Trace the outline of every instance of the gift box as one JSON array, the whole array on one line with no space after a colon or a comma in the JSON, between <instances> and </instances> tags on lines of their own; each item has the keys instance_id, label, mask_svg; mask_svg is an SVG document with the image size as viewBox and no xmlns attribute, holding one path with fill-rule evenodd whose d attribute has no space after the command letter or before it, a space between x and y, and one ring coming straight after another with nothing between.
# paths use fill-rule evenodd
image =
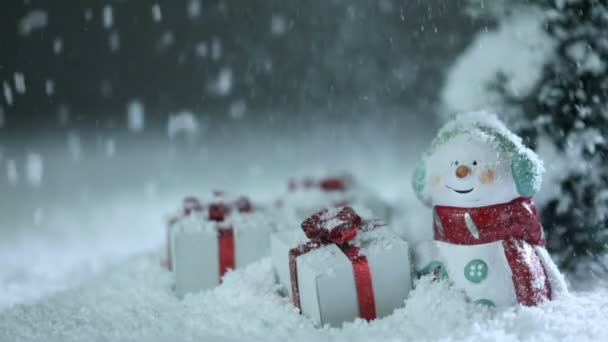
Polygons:
<instances>
[{"instance_id":1,"label":"gift box","mask_svg":"<svg viewBox=\"0 0 608 342\"><path fill-rule=\"evenodd\" d=\"M166 226L166 255L161 265L171 271L173 269L172 254L172 230L176 227L177 223L194 213L201 213L205 208L199 198L194 196L188 196L183 199L181 207L177 212L168 218ZM210 197L206 198L209 203L213 202L224 203L226 204L228 209L232 211L237 211L240 213L250 213L254 211L253 206L248 198L244 196L236 197L227 196L223 191L213 191Z\"/></svg>"},{"instance_id":2,"label":"gift box","mask_svg":"<svg viewBox=\"0 0 608 342\"><path fill-rule=\"evenodd\" d=\"M166 254L165 259L161 261L162 266L166 268L171 271L173 267L172 262L171 239L171 234L172 230L176 225L179 221L188 216L194 212L199 212L203 210L203 207L199 199L193 196L188 196L183 199L181 208L178 212L170 216L167 222L165 231L166 239Z\"/></svg>"},{"instance_id":3,"label":"gift box","mask_svg":"<svg viewBox=\"0 0 608 342\"><path fill-rule=\"evenodd\" d=\"M264 217L263 213L247 212L245 207L236 207L236 210L223 203L211 203L202 211L194 212L178 221L171 231L171 251L172 266L175 279L175 291L180 298L186 294L213 287L221 283L222 277L228 270L245 266L269 254L269 242L273 224Z\"/></svg>"},{"instance_id":4,"label":"gift box","mask_svg":"<svg viewBox=\"0 0 608 342\"><path fill-rule=\"evenodd\" d=\"M295 248L306 241L307 237L302 230L289 230L272 233L271 237L271 254L276 281L281 285L281 293L291 298L291 284L289 264L289 260L288 256L291 249Z\"/></svg>"},{"instance_id":5,"label":"gift box","mask_svg":"<svg viewBox=\"0 0 608 342\"><path fill-rule=\"evenodd\" d=\"M391 207L376 194L359 183L350 175L342 175L338 176L329 176L317 178L310 177L299 180L290 180L287 193L276 202L287 210L292 210L296 220L300 222L311 215L324 208L348 205L355 205L365 207L371 210L375 217L379 217L387 222L391 219Z\"/></svg>"},{"instance_id":6,"label":"gift box","mask_svg":"<svg viewBox=\"0 0 608 342\"><path fill-rule=\"evenodd\" d=\"M376 220L364 220L350 207L326 209L311 216L302 223L302 228L308 240L288 252L291 289L291 295L294 305L300 309L301 313L311 318L316 324L338 326L359 317L370 320L391 314L395 309L402 306L412 287L412 269L408 244L399 238L381 222Z\"/></svg>"}]
</instances>

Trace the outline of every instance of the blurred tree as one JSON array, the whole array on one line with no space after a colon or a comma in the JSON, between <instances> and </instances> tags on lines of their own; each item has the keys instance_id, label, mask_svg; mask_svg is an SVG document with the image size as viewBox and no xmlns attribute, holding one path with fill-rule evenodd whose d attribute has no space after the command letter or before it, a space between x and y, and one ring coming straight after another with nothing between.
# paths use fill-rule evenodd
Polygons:
<instances>
[{"instance_id":1,"label":"blurred tree","mask_svg":"<svg viewBox=\"0 0 608 342\"><path fill-rule=\"evenodd\" d=\"M591 264L592 270L608 273L608 265L600 261L608 250L608 67L608 11L607 2L602 0L572 0L543 2L547 9L547 32L558 41L555 57L546 65L542 79L523 104L527 107L524 112L534 128L532 132L547 135L570 165L569 172L564 174L560 184L561 192L546 204L541 213L547 235L548 249L558 256L562 267L573 270L582 265L581 261L590 259L596 262Z\"/></svg>"},{"instance_id":2,"label":"blurred tree","mask_svg":"<svg viewBox=\"0 0 608 342\"><path fill-rule=\"evenodd\" d=\"M501 24L501 33L482 37L504 47L512 46L512 56L503 60L477 79L485 81L482 93L493 100L482 100L473 104L497 108L505 116L505 120L518 130L526 143L534 147L547 143L554 156L546 162L551 176L550 187L545 187L550 196L541 202L541 214L545 229L548 248L564 269L588 276L590 271L598 275L608 275L607 255L608 245L608 8L606 0L579 0L497 1L486 7L482 0L469 0L468 13L474 17L495 20ZM521 36L520 27L505 27L505 24L525 13L536 13L528 23L537 25L544 24L535 39ZM478 54L465 54L464 68L473 68L484 59L488 52L478 45ZM455 79L448 89L456 89L465 85L461 79ZM518 83L531 82L531 87L515 87ZM543 44L526 46L526 42L547 41ZM546 50L541 53L534 53L540 46Z\"/></svg>"}]
</instances>

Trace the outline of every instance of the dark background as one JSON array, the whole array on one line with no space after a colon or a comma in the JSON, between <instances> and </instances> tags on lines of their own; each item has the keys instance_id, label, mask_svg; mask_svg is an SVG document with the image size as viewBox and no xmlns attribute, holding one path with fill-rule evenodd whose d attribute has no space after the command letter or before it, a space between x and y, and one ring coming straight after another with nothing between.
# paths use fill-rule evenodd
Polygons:
<instances>
[{"instance_id":1,"label":"dark background","mask_svg":"<svg viewBox=\"0 0 608 342\"><path fill-rule=\"evenodd\" d=\"M284 190L287 178L325 171L348 171L385 195L404 196L415 202L409 186L410 170L434 133L437 101L447 69L480 29L492 24L472 19L464 14L465 1L343 0L245 0L125 1L11 0L0 4L0 110L3 120L0 130L0 230L15 232L44 229L46 220L56 212L77 214L76 206L90 213L128 192L134 202L220 189L270 198ZM182 111L190 112L199 125L197 134L172 136L167 127L169 118ZM127 108L134 100L142 104L145 115L143 131L128 129ZM29 31L23 29L24 20L36 13L46 16L46 25ZM32 182L30 175L32 157L42 166L41 182ZM15 73L24 75L26 92L16 92ZM3 94L7 85L14 96L11 104ZM152 9L158 4L162 19L156 21ZM51 80L55 91L48 95L45 84ZM74 229L74 225L61 225L60 231ZM112 25L107 25L107 11L111 11Z\"/></svg>"},{"instance_id":2,"label":"dark background","mask_svg":"<svg viewBox=\"0 0 608 342\"><path fill-rule=\"evenodd\" d=\"M452 60L468 43L472 33L484 24L473 22L463 14L461 1L338 0L318 1L280 0L231 1L227 0L175 1L3 1L0 13L0 80L13 85L14 72L24 73L27 89L24 95L14 94L14 105L8 105L2 95L0 103L6 115L2 134L35 134L62 127L93 128L97 130L123 130L127 103L136 98L146 105L146 128L163 128L167 113L187 109L205 116L229 118L230 108L246 108L245 120L269 120L268 112L279 112L290 117L320 112L340 117L349 112L389 106L408 107L411 113L426 111L432 106L442 85L443 73ZM48 24L25 35L19 33L19 23L26 14L39 8L48 14ZM223 93L213 87L222 72L231 75L231 86ZM112 10L113 23L110 28L104 25L104 9L108 5ZM55 82L55 92L51 97L44 92L46 79ZM151 14L154 3L160 7L163 20L156 22ZM69 113L69 121L60 123L58 112ZM118 48L111 49L111 36L118 37ZM61 40L62 52L54 52L55 40ZM201 46L206 46L207 56L200 56ZM190 10L198 4L200 13Z\"/></svg>"}]
</instances>

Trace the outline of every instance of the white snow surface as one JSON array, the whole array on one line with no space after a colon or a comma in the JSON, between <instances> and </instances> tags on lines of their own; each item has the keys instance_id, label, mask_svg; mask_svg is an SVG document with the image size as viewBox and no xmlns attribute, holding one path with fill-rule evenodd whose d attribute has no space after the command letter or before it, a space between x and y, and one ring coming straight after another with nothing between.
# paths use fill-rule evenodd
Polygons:
<instances>
[{"instance_id":1,"label":"white snow surface","mask_svg":"<svg viewBox=\"0 0 608 342\"><path fill-rule=\"evenodd\" d=\"M145 120L145 115L144 106L142 102L138 100L133 100L129 102L127 110L127 125L129 130L136 133L140 132L144 130Z\"/></svg>"},{"instance_id":2,"label":"white snow surface","mask_svg":"<svg viewBox=\"0 0 608 342\"><path fill-rule=\"evenodd\" d=\"M402 308L396 310L392 315L369 323L361 320L347 323L341 328L315 327L309 319L299 314L289 300L279 295L269 257L242 269L229 272L220 286L179 300L172 294L172 274L159 266L164 239L162 218L145 213L156 212L161 213L174 206L173 199L139 201L135 207L128 196L84 213L70 210L44 218L43 223L54 227L52 235L25 236L0 242L0 257L4 264L0 271L0 341L15 341L148 340L152 341L179 340L246 340L347 341L469 340L473 341L566 340L586 341L607 339L608 289L604 286L588 292L576 292L535 308L517 307L501 310L494 310L468 303L463 294L452 288L445 282L434 282L429 278L422 278ZM83 226L74 236L73 226Z\"/></svg>"},{"instance_id":3,"label":"white snow surface","mask_svg":"<svg viewBox=\"0 0 608 342\"><path fill-rule=\"evenodd\" d=\"M3 83L3 92L6 103L10 106L13 104L13 94L12 89L9 84L5 81Z\"/></svg>"},{"instance_id":4,"label":"white snow surface","mask_svg":"<svg viewBox=\"0 0 608 342\"><path fill-rule=\"evenodd\" d=\"M608 310L608 292L605 288L594 292L579 293L535 308L519 307L498 311L467 303L463 295L453 289L445 282L433 282L428 278L421 279L404 306L388 317L368 323L361 320L346 324L341 328L316 328L308 318L299 315L288 299L278 296L270 261L266 258L242 270L230 272L219 287L178 300L171 292L171 274L158 266L154 258L140 255L86 282L80 287L45 298L32 305L20 305L0 313L0 339L5 340L18 340L75 341L92 339L105 340L241 340L244 336L248 340L349 341L388 340L392 341L423 340L474 340L478 341L555 340L603 340L608 337L608 329L604 323Z\"/></svg>"},{"instance_id":5,"label":"white snow surface","mask_svg":"<svg viewBox=\"0 0 608 342\"><path fill-rule=\"evenodd\" d=\"M102 10L103 27L107 29L109 29L113 26L114 20L113 13L113 9L111 5L105 5Z\"/></svg>"},{"instance_id":6,"label":"white snow surface","mask_svg":"<svg viewBox=\"0 0 608 342\"><path fill-rule=\"evenodd\" d=\"M187 12L189 17L193 19L199 17L201 13L201 11L202 5L200 0L190 0L188 3L187 8Z\"/></svg>"},{"instance_id":7,"label":"white snow surface","mask_svg":"<svg viewBox=\"0 0 608 342\"><path fill-rule=\"evenodd\" d=\"M63 42L62 38L58 37L54 39L53 44L53 52L57 55L61 54L61 53L63 50Z\"/></svg>"},{"instance_id":8,"label":"white snow surface","mask_svg":"<svg viewBox=\"0 0 608 342\"><path fill-rule=\"evenodd\" d=\"M15 71L14 76L15 89L18 94L25 94L26 90L25 76L21 73L20 72L16 72Z\"/></svg>"},{"instance_id":9,"label":"white snow surface","mask_svg":"<svg viewBox=\"0 0 608 342\"><path fill-rule=\"evenodd\" d=\"M36 9L29 12L19 20L18 29L19 27L19 33L23 36L27 36L31 33L36 30L45 28L48 24L48 16L47 12L39 9Z\"/></svg>"},{"instance_id":10,"label":"white snow surface","mask_svg":"<svg viewBox=\"0 0 608 342\"><path fill-rule=\"evenodd\" d=\"M155 22L161 22L162 20L162 11L160 6L158 3L154 3L151 10L152 12L152 17Z\"/></svg>"},{"instance_id":11,"label":"white snow surface","mask_svg":"<svg viewBox=\"0 0 608 342\"><path fill-rule=\"evenodd\" d=\"M54 94L55 90L55 84L53 80L49 79L48 78L45 82L45 92L47 96L51 96Z\"/></svg>"}]
</instances>

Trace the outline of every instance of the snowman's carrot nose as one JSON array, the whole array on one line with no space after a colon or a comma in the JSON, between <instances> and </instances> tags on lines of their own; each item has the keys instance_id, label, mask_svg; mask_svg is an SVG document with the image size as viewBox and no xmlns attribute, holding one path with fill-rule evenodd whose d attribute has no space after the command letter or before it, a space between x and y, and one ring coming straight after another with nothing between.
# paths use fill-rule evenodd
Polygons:
<instances>
[{"instance_id":1,"label":"snowman's carrot nose","mask_svg":"<svg viewBox=\"0 0 608 342\"><path fill-rule=\"evenodd\" d=\"M468 167L464 165L461 165L457 167L455 173L458 178L464 178L468 176L471 172L471 169Z\"/></svg>"}]
</instances>

